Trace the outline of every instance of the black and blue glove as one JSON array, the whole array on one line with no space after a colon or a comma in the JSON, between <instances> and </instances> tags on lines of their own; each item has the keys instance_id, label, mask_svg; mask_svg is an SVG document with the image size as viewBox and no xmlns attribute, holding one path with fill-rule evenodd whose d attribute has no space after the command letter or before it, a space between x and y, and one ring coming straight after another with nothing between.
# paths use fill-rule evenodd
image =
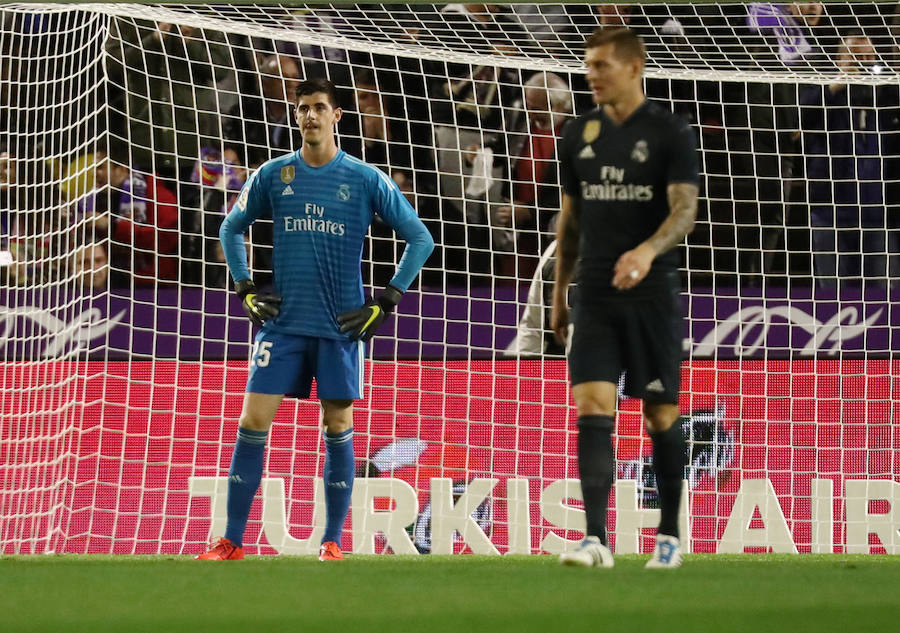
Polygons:
<instances>
[{"instance_id":1,"label":"black and blue glove","mask_svg":"<svg viewBox=\"0 0 900 633\"><path fill-rule=\"evenodd\" d=\"M241 299L243 309L251 321L260 328L267 321L273 319L279 315L282 298L277 295L269 293L258 293L254 282L249 279L237 281L234 288Z\"/></svg>"},{"instance_id":2,"label":"black and blue glove","mask_svg":"<svg viewBox=\"0 0 900 633\"><path fill-rule=\"evenodd\" d=\"M366 343L374 336L380 326L390 314L402 297L403 292L388 284L377 298L369 298L361 308L339 314L337 319L341 332L349 335L352 340L361 340Z\"/></svg>"}]
</instances>

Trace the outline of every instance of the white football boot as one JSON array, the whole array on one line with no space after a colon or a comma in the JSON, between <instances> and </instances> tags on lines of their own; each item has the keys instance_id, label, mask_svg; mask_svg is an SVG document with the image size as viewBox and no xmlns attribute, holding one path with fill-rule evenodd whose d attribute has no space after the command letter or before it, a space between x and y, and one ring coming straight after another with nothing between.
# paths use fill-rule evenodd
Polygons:
<instances>
[{"instance_id":1,"label":"white football boot","mask_svg":"<svg viewBox=\"0 0 900 633\"><path fill-rule=\"evenodd\" d=\"M652 569L657 569L676 568L681 566L682 562L682 554L679 539L671 535L658 534L656 538L656 545L651 559L646 563L645 568Z\"/></svg>"},{"instance_id":2,"label":"white football boot","mask_svg":"<svg viewBox=\"0 0 900 633\"><path fill-rule=\"evenodd\" d=\"M598 567L610 568L614 566L614 561L612 553L610 549L602 544L599 538L595 536L586 536L575 549L561 554L559 560L561 564L569 566Z\"/></svg>"}]
</instances>

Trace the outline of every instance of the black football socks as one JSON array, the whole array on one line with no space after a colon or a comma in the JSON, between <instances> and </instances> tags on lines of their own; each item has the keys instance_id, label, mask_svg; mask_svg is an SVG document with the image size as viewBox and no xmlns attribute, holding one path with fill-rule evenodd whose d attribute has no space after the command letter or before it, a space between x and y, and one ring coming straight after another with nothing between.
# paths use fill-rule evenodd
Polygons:
<instances>
[{"instance_id":1,"label":"black football socks","mask_svg":"<svg viewBox=\"0 0 900 633\"><path fill-rule=\"evenodd\" d=\"M682 482L684 477L685 455L684 440L680 420L676 421L668 430L660 432L650 432L653 449L653 467L655 471L661 512L661 518L658 532L662 534L679 537L678 524L678 515L682 491Z\"/></svg>"},{"instance_id":2,"label":"black football socks","mask_svg":"<svg viewBox=\"0 0 900 633\"><path fill-rule=\"evenodd\" d=\"M578 463L587 523L586 535L597 536L607 546L606 522L609 497L613 480L615 464L611 437L614 429L614 417L603 415L586 415L578 417Z\"/></svg>"}]
</instances>

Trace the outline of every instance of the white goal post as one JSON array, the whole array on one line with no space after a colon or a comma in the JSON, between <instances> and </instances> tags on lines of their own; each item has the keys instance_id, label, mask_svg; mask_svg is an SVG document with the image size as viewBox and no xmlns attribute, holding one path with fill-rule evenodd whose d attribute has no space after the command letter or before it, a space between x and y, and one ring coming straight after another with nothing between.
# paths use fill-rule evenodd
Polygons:
<instances>
[{"instance_id":1,"label":"white goal post","mask_svg":"<svg viewBox=\"0 0 900 633\"><path fill-rule=\"evenodd\" d=\"M682 248L685 322L681 409L688 447L682 526L692 552L900 552L900 289L900 16L893 1L786 4L718 3L439 5L324 4L1 4L0 18L0 553L196 553L224 530L225 482L243 396L252 331L231 291L216 231L244 181L264 160L300 148L291 121L292 91L302 77L326 76L336 84L345 114L337 129L341 148L384 169L411 200L438 244L419 279L368 352L365 395L355 412L357 476L343 548L359 553L559 553L578 541L584 527L575 454L575 421L564 356L549 338L545 321L560 193L556 141L566 122L592 108L581 62L585 37L600 25L633 27L647 42L646 93L692 123L701 153L701 197L697 226ZM249 553L314 553L322 528L322 446L317 402L285 400L270 434L263 482L244 542ZM615 552L649 552L659 509L638 402L622 397L616 432L617 477L610 517ZM368 289L387 283L399 257L400 243L376 220L366 245L362 271ZM271 226L261 221L248 238L251 268L261 286L271 279Z\"/></svg>"}]
</instances>

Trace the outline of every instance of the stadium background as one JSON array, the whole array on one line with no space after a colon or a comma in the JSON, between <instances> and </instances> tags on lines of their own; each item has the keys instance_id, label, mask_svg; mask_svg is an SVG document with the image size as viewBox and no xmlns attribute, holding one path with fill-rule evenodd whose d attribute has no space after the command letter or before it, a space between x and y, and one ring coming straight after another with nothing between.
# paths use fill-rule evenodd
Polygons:
<instances>
[{"instance_id":1,"label":"stadium background","mask_svg":"<svg viewBox=\"0 0 900 633\"><path fill-rule=\"evenodd\" d=\"M40 220L26 225L36 235L16 235L7 221L4 246L24 248L28 275L13 279L4 267L2 399L0 437L0 541L3 553L195 553L206 542L211 523L208 502L188 497L189 476L222 476L227 470L245 376L249 329L224 287L221 263L211 259L209 231L223 211L205 204L211 199L225 201L233 190L203 170L226 172L226 163L202 157L196 134L187 145L166 145L165 131L189 132L151 108L146 121L125 101L107 103L107 70L128 43L127 30L155 32L168 20L186 27L208 18L244 37L299 43L324 50L340 41L334 33L295 29L292 11L258 10L216 15L181 8L155 9L136 20L122 7L98 13L10 6L4 9L3 55L18 71L3 73L3 150L21 162L65 164L68 171L49 171L45 182L32 182L24 206L6 209ZM683 412L711 414L721 435L708 454L728 457L694 478L690 501L694 552L715 552L743 480L769 479L797 547L802 553L813 549L812 479L831 479L834 552L846 551L845 493L847 480L893 481L891 498L865 498L866 512L875 522L900 517L900 423L897 418L900 335L896 292L884 287L823 289L815 285L803 173L796 173L770 270L762 269L765 221L742 222L736 212L759 192L732 186L781 179L782 174L732 172L753 163L755 135L774 139L784 130L753 128L752 107L781 112L772 93L751 97L760 76L729 74L712 25L727 24L732 13L746 20L743 4L718 8L674 10L687 25L699 24L711 42L682 49L655 38L648 91L689 117L697 128L704 157L704 188L700 222L685 251L687 333ZM367 396L357 418L357 458L362 469L378 450L405 437L444 447L435 463L418 463L406 474L425 506L431 473L447 474L462 483L489 476L501 479L492 494L491 540L502 552L507 542L505 479L530 478L531 550L537 552L548 531L576 540L577 532L547 523L538 512L540 490L556 480L575 477L573 415L560 359L503 359L526 301L524 292L539 252L494 252L489 242L468 243L469 235L427 266L420 291L409 296L394 327L375 343ZM139 279L134 262L111 261L109 283L93 292L66 249L94 240L95 228L81 215L64 226L54 212L91 197L98 165L78 159L123 150L130 168L154 172L179 195L179 279ZM321 468L316 404L298 403L282 408L272 435L265 475L285 479L290 530L300 539L310 529L314 477ZM585 102L584 86L573 67L578 55L505 57L480 47L474 33L466 55L451 58L467 73L489 61L518 72L552 68L570 83L580 112ZM871 3L866 10L829 2L826 51L841 30L870 24L886 57L897 53L888 23L894 3ZM625 401L618 431L618 465L641 482L639 465L649 450L633 401ZM399 76L412 53L392 54L380 31L350 42L342 60L300 55L302 61L350 75L350 52L376 48L369 65L392 60ZM806 82L824 84L830 75L820 68L783 69L774 58L754 70L796 91ZM469 220L447 220L440 188L420 193L430 226L446 236ZM248 533L249 552L274 552L261 535L257 506ZM634 7L631 17L637 26L657 25L665 10ZM871 552L900 551L897 529L886 543L870 535ZM394 243L377 231L369 252L393 255ZM105 244L147 254L147 247L109 235ZM366 258L366 281L375 284L387 269ZM160 55L177 67L178 53L141 50L141 56ZM62 201L43 186L73 190L74 199ZM312 9L303 14L329 19L342 9ZM185 40L221 44L221 37L195 33ZM55 92L41 89L46 74L58 74ZM156 133L148 160L144 124ZM171 95L161 108L179 112L178 97ZM138 70L140 80L158 78L149 66ZM505 86L521 93L522 73ZM240 69L259 83L265 71ZM188 194L198 194L205 203L191 208ZM447 53L437 37L432 57ZM350 127L341 141L359 141ZM238 43L234 50L269 51ZM127 80L118 89L135 97Z\"/></svg>"}]
</instances>

